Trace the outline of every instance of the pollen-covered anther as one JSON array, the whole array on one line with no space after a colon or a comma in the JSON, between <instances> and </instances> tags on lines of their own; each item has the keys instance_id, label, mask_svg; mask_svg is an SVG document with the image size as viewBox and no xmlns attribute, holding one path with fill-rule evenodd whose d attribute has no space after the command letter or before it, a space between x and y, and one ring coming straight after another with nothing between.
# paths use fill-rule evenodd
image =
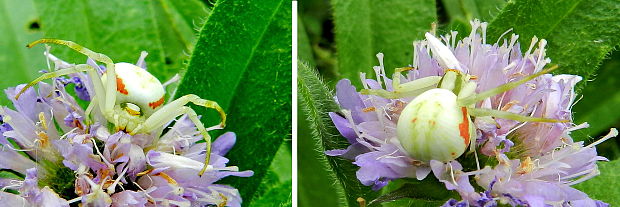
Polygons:
<instances>
[{"instance_id":1,"label":"pollen-covered anther","mask_svg":"<svg viewBox=\"0 0 620 207\"><path fill-rule=\"evenodd\" d=\"M421 166L425 164L423 161L418 160L415 160L411 161L411 164L415 166Z\"/></svg>"},{"instance_id":2,"label":"pollen-covered anther","mask_svg":"<svg viewBox=\"0 0 620 207\"><path fill-rule=\"evenodd\" d=\"M171 177L165 173L164 172L160 172L154 175L157 176L164 178L168 183L173 185L177 185L176 179L175 181L172 177Z\"/></svg>"},{"instance_id":3,"label":"pollen-covered anther","mask_svg":"<svg viewBox=\"0 0 620 207\"><path fill-rule=\"evenodd\" d=\"M527 156L523 161L522 160L518 168L516 173L521 175L526 174L531 172L535 169L535 165L533 161L532 163L531 157Z\"/></svg>"},{"instance_id":4,"label":"pollen-covered anther","mask_svg":"<svg viewBox=\"0 0 620 207\"><path fill-rule=\"evenodd\" d=\"M219 205L218 203L218 207L225 207L227 205L228 199L224 194L220 193L219 194L222 199L222 201Z\"/></svg>"},{"instance_id":5,"label":"pollen-covered anther","mask_svg":"<svg viewBox=\"0 0 620 207\"><path fill-rule=\"evenodd\" d=\"M374 107L368 107L361 110L364 112L369 112L374 111L377 109Z\"/></svg>"},{"instance_id":6,"label":"pollen-covered anther","mask_svg":"<svg viewBox=\"0 0 620 207\"><path fill-rule=\"evenodd\" d=\"M44 148L48 146L49 144L49 138L46 132L39 131L35 134L40 138L36 140L40 143L40 146Z\"/></svg>"},{"instance_id":7,"label":"pollen-covered anther","mask_svg":"<svg viewBox=\"0 0 620 207\"><path fill-rule=\"evenodd\" d=\"M396 67L395 72L403 72L412 70L416 70L418 68L412 67L400 67L402 68L397 68Z\"/></svg>"},{"instance_id":8,"label":"pollen-covered anther","mask_svg":"<svg viewBox=\"0 0 620 207\"><path fill-rule=\"evenodd\" d=\"M155 169L150 169L146 170L142 172L136 174L136 176L142 176L150 173Z\"/></svg>"},{"instance_id":9,"label":"pollen-covered anther","mask_svg":"<svg viewBox=\"0 0 620 207\"><path fill-rule=\"evenodd\" d=\"M44 130L47 130L48 128L47 124L45 120L44 112L40 112L38 115L38 117L42 126Z\"/></svg>"},{"instance_id":10,"label":"pollen-covered anther","mask_svg":"<svg viewBox=\"0 0 620 207\"><path fill-rule=\"evenodd\" d=\"M504 105L501 109L503 111L507 111L511 109L509 108L513 108L511 107L519 103L519 101L515 100L513 100Z\"/></svg>"}]
</instances>

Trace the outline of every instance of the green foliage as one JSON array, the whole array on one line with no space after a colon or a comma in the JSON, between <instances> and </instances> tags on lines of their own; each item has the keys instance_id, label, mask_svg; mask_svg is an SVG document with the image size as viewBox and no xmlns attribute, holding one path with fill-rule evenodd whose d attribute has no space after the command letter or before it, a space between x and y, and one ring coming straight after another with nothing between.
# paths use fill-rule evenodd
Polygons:
<instances>
[{"instance_id":1,"label":"green foliage","mask_svg":"<svg viewBox=\"0 0 620 207\"><path fill-rule=\"evenodd\" d=\"M314 62L314 57L312 53L312 47L301 18L297 18L298 25L298 29L297 33L298 37L298 59L307 62L311 65L316 65Z\"/></svg>"},{"instance_id":2,"label":"green foliage","mask_svg":"<svg viewBox=\"0 0 620 207\"><path fill-rule=\"evenodd\" d=\"M147 0L131 1L114 0L110 1L87 1L65 0L57 1L35 0L35 4L40 14L42 28L46 38L53 38L73 41L90 49L108 55L114 62L126 62L135 63L139 56L141 51L149 51L147 60L150 70L159 80L165 80L177 71L169 71L165 66L163 47L159 36L154 12L152 10L152 2ZM86 57L63 46L52 45L51 53L70 63L85 63ZM33 56L33 58L41 58L41 56Z\"/></svg>"},{"instance_id":3,"label":"green foliage","mask_svg":"<svg viewBox=\"0 0 620 207\"><path fill-rule=\"evenodd\" d=\"M140 50L149 52L147 59L149 71L156 76L159 80L166 81L176 73L180 73L196 39L194 25L199 25L202 19L206 19L209 10L200 2L193 0L181 3L177 1L163 0L151 1L145 0L125 2L120 0L104 1L86 1L64 0L58 1L30 0L25 1L3 0L0 4L0 26L2 33L0 42L7 47L1 47L0 54L0 63L4 67L0 70L10 72L5 74L9 75L0 82L0 87L5 88L30 81L39 76L38 70L48 69L43 53L45 47L39 46L29 49L24 45L43 37L70 40L98 52L108 55L116 62L127 62L134 63L140 55ZM85 63L86 57L62 46L52 45L51 52L58 57L71 63ZM0 104L5 105L9 103L3 95L0 99Z\"/></svg>"},{"instance_id":4,"label":"green foliage","mask_svg":"<svg viewBox=\"0 0 620 207\"><path fill-rule=\"evenodd\" d=\"M326 150L339 149L345 149L349 144L345 139L341 139L337 130L333 125L327 113L334 111L338 111L338 107L332 100L333 96L331 92L319 78L314 70L304 63L298 64L298 92L299 102L305 113L308 123L309 131L299 133L311 133L316 143L315 147L320 153ZM334 187L336 192L332 193L338 196L342 206L358 206L357 198L361 197L367 200L372 200L377 196L377 192L373 192L370 187L364 186L358 181L355 175L356 167L348 160L336 157L325 157L324 155L319 158L335 183ZM322 189L303 189L304 191L317 190L324 190Z\"/></svg>"},{"instance_id":5,"label":"green foliage","mask_svg":"<svg viewBox=\"0 0 620 207\"><path fill-rule=\"evenodd\" d=\"M461 37L468 34L471 29L470 20L476 18L482 21L490 21L499 13L506 3L504 0L442 0L443 11L439 9L438 13L445 12L446 16L444 20L449 20L448 24L441 26L439 31L442 33L446 33L452 30L457 31L461 34ZM441 14L438 21L442 21Z\"/></svg>"},{"instance_id":6,"label":"green foliage","mask_svg":"<svg viewBox=\"0 0 620 207\"><path fill-rule=\"evenodd\" d=\"M251 206L268 207L274 206L274 204L280 204L280 206L292 206L292 164L290 142L281 145L270 167L256 193Z\"/></svg>"},{"instance_id":7,"label":"green foliage","mask_svg":"<svg viewBox=\"0 0 620 207\"><path fill-rule=\"evenodd\" d=\"M37 77L37 71L44 68L45 60L42 58L33 58L36 57L43 57L41 53L45 50L41 48L33 49L29 49L25 47L26 44L42 37L40 30L40 23L32 0L0 0L0 73L4 74L0 81L0 85L3 89L10 86L14 86ZM0 105L7 105L11 102L2 95L0 98Z\"/></svg>"},{"instance_id":8,"label":"green foliage","mask_svg":"<svg viewBox=\"0 0 620 207\"><path fill-rule=\"evenodd\" d=\"M380 1L362 0L358 1L338 0L332 0L335 29L336 34L335 39L337 48L338 62L337 70L341 77L350 79L354 85L360 85L359 72L368 71L379 62L374 55L380 52L385 53L385 64L389 74L394 68L408 65L412 59L412 42L423 37L425 32L430 30L432 22L437 20L434 0L418 0L410 1L388 0Z\"/></svg>"},{"instance_id":9,"label":"green foliage","mask_svg":"<svg viewBox=\"0 0 620 207\"><path fill-rule=\"evenodd\" d=\"M551 1L523 0L510 2L492 22L489 27L489 39L493 40L512 27L514 32L520 35L523 50L533 36L546 39L549 43L547 49L548 56L554 64L559 64L561 68L561 73L582 75L586 81L590 79L607 53L620 43L620 36L616 35L620 32L620 15L620 1L616 0L610 1L606 0L586 1L581 0Z\"/></svg>"},{"instance_id":10,"label":"green foliage","mask_svg":"<svg viewBox=\"0 0 620 207\"><path fill-rule=\"evenodd\" d=\"M290 139L291 131L291 20L291 2L283 0L258 2L247 1L218 1L200 33L197 44L188 66L187 72L178 89L176 96L192 93L217 102L224 108L228 116L226 131L234 131L238 137L236 146L227 155L231 165L239 166L241 170L252 169L255 173L251 178L227 178L222 182L238 187L246 205L252 205L252 199L263 178L266 174L279 147L285 139ZM201 108L195 107L198 114L202 114L208 126L219 121L216 115Z\"/></svg>"},{"instance_id":11,"label":"green foliage","mask_svg":"<svg viewBox=\"0 0 620 207\"><path fill-rule=\"evenodd\" d=\"M573 107L576 123L588 122L590 127L581 131L588 132L584 135L575 137L577 140L586 140L590 134L595 138L599 135L608 133L609 126L620 127L620 123L617 118L620 117L620 110L617 110L617 106L620 102L620 92L617 87L620 86L620 53L614 52L609 60L604 62L594 80L585 87L581 92L583 98Z\"/></svg>"},{"instance_id":12,"label":"green foliage","mask_svg":"<svg viewBox=\"0 0 620 207\"><path fill-rule=\"evenodd\" d=\"M430 177L422 181L411 179L396 180L391 182L382 191L383 195L374 200L369 203L369 206L381 206L388 207L407 206L412 207L435 206L440 206L446 202L446 198L455 198L459 195L455 192L446 190L443 183L441 183L436 179Z\"/></svg>"}]
</instances>

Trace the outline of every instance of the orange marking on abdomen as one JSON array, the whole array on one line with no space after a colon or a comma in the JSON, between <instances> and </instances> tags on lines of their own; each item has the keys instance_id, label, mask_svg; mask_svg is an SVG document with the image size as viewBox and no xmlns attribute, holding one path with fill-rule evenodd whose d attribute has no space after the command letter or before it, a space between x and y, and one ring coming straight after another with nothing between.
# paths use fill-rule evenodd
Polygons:
<instances>
[{"instance_id":1,"label":"orange marking on abdomen","mask_svg":"<svg viewBox=\"0 0 620 207\"><path fill-rule=\"evenodd\" d=\"M153 109L157 108L158 107L163 104L164 100L164 99L163 95L158 101L152 102L148 104L150 108L151 107Z\"/></svg>"},{"instance_id":2,"label":"orange marking on abdomen","mask_svg":"<svg viewBox=\"0 0 620 207\"><path fill-rule=\"evenodd\" d=\"M469 130L469 126L468 115L466 107L462 107L463 122L459 124L459 127L460 135L464 140L465 145L468 145L469 143L470 137Z\"/></svg>"},{"instance_id":3,"label":"orange marking on abdomen","mask_svg":"<svg viewBox=\"0 0 620 207\"><path fill-rule=\"evenodd\" d=\"M117 76L116 78L117 90L119 92L123 94L128 95L128 91L125 88L125 86L122 79Z\"/></svg>"}]
</instances>

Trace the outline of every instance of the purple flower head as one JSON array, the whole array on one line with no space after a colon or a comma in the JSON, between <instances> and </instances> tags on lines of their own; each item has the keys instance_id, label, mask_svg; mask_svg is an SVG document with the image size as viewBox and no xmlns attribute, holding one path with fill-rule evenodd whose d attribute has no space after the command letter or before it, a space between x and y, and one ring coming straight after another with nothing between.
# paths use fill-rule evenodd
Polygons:
<instances>
[{"instance_id":1,"label":"purple flower head","mask_svg":"<svg viewBox=\"0 0 620 207\"><path fill-rule=\"evenodd\" d=\"M396 69L397 73L389 79L383 64L383 54L378 54L379 66L373 67L376 79L367 79L365 73L361 74L362 83L361 92L346 79L340 80L336 86L335 101L340 105L341 111L329 114L335 126L351 145L346 149L334 149L324 152L330 156L338 156L352 160L358 166L357 177L360 182L377 190L383 187L391 180L403 178L423 179L431 172L449 190L455 190L461 195L461 201L451 199L443 206L494 206L498 204L541 206L568 203L596 203L585 194L570 186L598 175L596 161L607 160L597 155L594 145L584 146L580 143L573 143L570 133L575 130L587 127L587 124L575 125L572 121L571 107L576 96L573 86L583 78L575 75L559 75L543 74L546 66L551 60L545 57L547 42L534 37L524 52L516 35L497 43L489 44L485 36L487 24L476 20L471 22L473 31L461 40L457 40L457 31L438 38L428 32L425 39L414 43L413 63L408 67ZM427 92L445 90L450 90L457 101L463 115L455 112L454 119L440 104L448 104L445 97L428 98ZM416 110L427 112L436 110L434 118L419 119L409 113ZM425 103L438 103L437 108L423 108ZM446 159L444 155L454 149L462 150L452 152L452 159ZM486 190L478 193L472 184L476 184ZM440 126L439 134L427 129ZM615 135L613 130L604 140ZM476 154L476 156L461 156L461 154ZM403 128L403 123L414 128ZM518 82L516 86L503 85ZM448 142L440 142L436 140L453 140ZM477 163L463 166L462 163Z\"/></svg>"},{"instance_id":2,"label":"purple flower head","mask_svg":"<svg viewBox=\"0 0 620 207\"><path fill-rule=\"evenodd\" d=\"M20 194L0 193L0 198L4 204L15 206L67 206L79 203L84 206L203 206L207 205L228 206L241 206L241 196L236 188L216 182L227 176L249 177L254 173L249 170L241 171L235 166L228 166L228 160L225 156L235 143L236 135L231 132L225 133L213 141L209 162L204 173L199 176L206 157L206 143L197 143L204 138L198 129L186 114L149 133L130 134L123 131L109 128L110 123L104 117L100 110L91 110L89 115L65 89L66 84L74 83L78 98L88 101L97 96L91 81L85 73L75 73L65 77L56 78L53 84L38 83L38 89L29 88L20 94L25 85L5 89L6 96L13 102L13 108L0 106L0 169L8 169L14 171L17 176L0 179L0 188L14 190ZM47 58L54 62L57 70L74 66L46 53ZM138 60L138 66L146 69L145 51ZM86 63L95 67L100 74L105 68L97 65L90 58ZM14 98L19 93L19 99Z\"/></svg>"}]
</instances>

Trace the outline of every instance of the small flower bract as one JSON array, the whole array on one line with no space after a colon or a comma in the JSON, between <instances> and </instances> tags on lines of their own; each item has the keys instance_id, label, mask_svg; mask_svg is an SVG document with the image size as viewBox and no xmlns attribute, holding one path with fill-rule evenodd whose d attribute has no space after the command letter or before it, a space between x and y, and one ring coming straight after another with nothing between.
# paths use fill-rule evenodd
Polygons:
<instances>
[{"instance_id":1,"label":"small flower bract","mask_svg":"<svg viewBox=\"0 0 620 207\"><path fill-rule=\"evenodd\" d=\"M215 183L221 179L228 176L248 177L253 175L252 171L241 171L235 166L227 166L228 159L223 156L235 145L236 137L233 132L224 133L211 143L208 130L220 129L224 126L225 114L215 102L201 99L194 95L188 95L164 105L164 85L147 72L145 59L147 54L143 52L136 64L124 63L114 63L106 56L94 52L68 41L44 39L34 43L48 42L66 45L90 57L86 64L69 64L46 52L44 56L54 63L54 69L28 85L23 84L4 90L14 107L1 107L0 143L2 147L0 151L0 166L7 175L0 179L0 185L4 190L0 195L3 204L11 206L67 206L78 203L84 206L241 206L241 198L237 189L231 186ZM223 122L213 127L205 128L200 122L196 113L184 105L189 102L219 110ZM39 81L52 78L52 85ZM98 65L94 60L104 62L105 66ZM87 107L83 108L79 103L86 103ZM116 75L116 79L105 78Z\"/></svg>"},{"instance_id":2,"label":"small flower bract","mask_svg":"<svg viewBox=\"0 0 620 207\"><path fill-rule=\"evenodd\" d=\"M534 38L523 53L516 34L500 42L488 44L485 36L487 24L476 20L471 22L472 32L461 40L457 40L457 32L437 38L431 33L426 33L426 40L415 42L413 64L407 67L398 68L391 78L387 77L383 63L383 54L378 54L379 66L373 67L377 79L368 79L361 73L363 88L359 91L346 79L339 81L336 87L336 100L341 108L340 113L333 112L329 114L337 129L352 144L346 149L329 150L325 154L351 159L358 166L357 177L363 184L378 190L385 186L392 180L403 178L425 179L431 172L448 190L459 192L460 198L447 201L444 206L495 206L499 204L537 206L599 206L607 204L591 199L588 195L570 186L598 175L596 162L607 159L596 155L595 145L618 134L613 128L609 135L590 145L584 146L582 142L574 142L570 135L572 131L587 127L587 123L576 125L572 122L571 108L576 96L573 88L582 78L575 75L550 75L558 66L548 66L551 60L545 56L546 41Z\"/></svg>"}]
</instances>

